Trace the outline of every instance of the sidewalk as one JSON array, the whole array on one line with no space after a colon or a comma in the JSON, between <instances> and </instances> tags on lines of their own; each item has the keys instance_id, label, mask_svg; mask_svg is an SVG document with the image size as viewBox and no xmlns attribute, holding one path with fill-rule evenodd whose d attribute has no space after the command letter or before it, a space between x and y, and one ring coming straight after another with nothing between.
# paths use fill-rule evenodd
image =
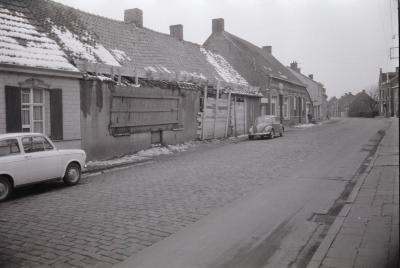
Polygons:
<instances>
[{"instance_id":1,"label":"sidewalk","mask_svg":"<svg viewBox=\"0 0 400 268\"><path fill-rule=\"evenodd\" d=\"M392 123L381 143L376 153L374 160L369 168L367 175L359 179L348 200L308 265L309 268L319 267L324 268L330 267L334 268L361 267L366 268L399 267L399 146L398 119L392 119Z\"/></svg>"}]
</instances>

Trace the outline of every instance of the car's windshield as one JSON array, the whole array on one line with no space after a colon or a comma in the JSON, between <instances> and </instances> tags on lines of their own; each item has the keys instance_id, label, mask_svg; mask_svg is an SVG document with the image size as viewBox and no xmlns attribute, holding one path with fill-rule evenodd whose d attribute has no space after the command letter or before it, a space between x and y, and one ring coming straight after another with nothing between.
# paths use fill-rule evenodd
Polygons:
<instances>
[{"instance_id":1,"label":"car's windshield","mask_svg":"<svg viewBox=\"0 0 400 268\"><path fill-rule=\"evenodd\" d=\"M258 117L256 120L256 124L271 124L273 123L273 119L270 117Z\"/></svg>"}]
</instances>

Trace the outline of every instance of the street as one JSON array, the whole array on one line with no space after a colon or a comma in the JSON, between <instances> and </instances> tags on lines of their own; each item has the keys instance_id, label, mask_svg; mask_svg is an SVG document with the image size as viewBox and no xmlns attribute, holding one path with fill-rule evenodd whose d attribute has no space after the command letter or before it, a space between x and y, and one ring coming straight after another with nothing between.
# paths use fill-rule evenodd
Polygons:
<instances>
[{"instance_id":1,"label":"street","mask_svg":"<svg viewBox=\"0 0 400 268\"><path fill-rule=\"evenodd\" d=\"M229 236L219 237L220 243L197 257L213 259L209 267L285 267L291 265L303 268L310 260L316 248L342 206L343 199L348 196L354 184L353 177L361 172L382 137L382 130L388 127L389 121L385 119L360 119L343 118L331 120L307 129L290 128L282 138L260 140L206 144L173 156L160 157L153 162L86 178L77 186L69 188L57 183L51 183L18 190L10 201L0 204L0 267L109 267L121 262L177 232L182 231L186 241L193 241L209 227L202 225L189 234L191 225L207 217L220 228L211 232L215 239L225 231ZM246 213L255 212L260 217L246 218ZM228 227L238 215L243 215L235 223L237 227ZM209 241L205 233L204 246ZM188 253L192 244L187 242Z\"/></svg>"}]
</instances>

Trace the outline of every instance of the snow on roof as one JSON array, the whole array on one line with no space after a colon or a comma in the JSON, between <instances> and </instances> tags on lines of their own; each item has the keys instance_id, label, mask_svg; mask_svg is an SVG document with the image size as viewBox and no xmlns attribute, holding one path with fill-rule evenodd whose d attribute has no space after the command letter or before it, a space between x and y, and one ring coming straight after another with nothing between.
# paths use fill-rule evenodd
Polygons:
<instances>
[{"instance_id":1,"label":"snow on roof","mask_svg":"<svg viewBox=\"0 0 400 268\"><path fill-rule=\"evenodd\" d=\"M116 60L112 54L102 45L98 43L93 45L86 43L82 42L80 38L75 34L71 32L65 27L60 27L52 23L50 19L48 19L48 23L52 24L51 32L55 34L58 38L64 49L71 53L71 56L76 59L85 60L92 63L102 63L114 66L121 67L120 63ZM86 36L88 40L89 33L86 33L81 36L83 40Z\"/></svg>"},{"instance_id":2,"label":"snow on roof","mask_svg":"<svg viewBox=\"0 0 400 268\"><path fill-rule=\"evenodd\" d=\"M216 71L225 81L225 82L234 83L240 85L248 85L247 81L224 59L221 55L212 52L207 50L204 48L200 48L201 52L205 55L207 60L213 67Z\"/></svg>"},{"instance_id":3,"label":"snow on roof","mask_svg":"<svg viewBox=\"0 0 400 268\"><path fill-rule=\"evenodd\" d=\"M111 52L114 56L117 61L122 65L127 61L132 61L131 58L127 56L127 54L123 51L118 49L114 49L112 50L111 51Z\"/></svg>"},{"instance_id":4,"label":"snow on roof","mask_svg":"<svg viewBox=\"0 0 400 268\"><path fill-rule=\"evenodd\" d=\"M66 54L62 50L55 41L47 37L36 25L36 23L26 16L24 12L20 11L16 11L16 7L10 6L0 2L0 63L24 66L79 72L75 67L68 62Z\"/></svg>"}]
</instances>

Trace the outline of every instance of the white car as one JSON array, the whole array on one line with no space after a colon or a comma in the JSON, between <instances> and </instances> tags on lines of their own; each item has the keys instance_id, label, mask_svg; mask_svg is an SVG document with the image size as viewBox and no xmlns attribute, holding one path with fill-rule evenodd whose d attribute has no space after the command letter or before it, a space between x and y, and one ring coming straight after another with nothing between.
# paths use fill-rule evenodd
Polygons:
<instances>
[{"instance_id":1,"label":"white car","mask_svg":"<svg viewBox=\"0 0 400 268\"><path fill-rule=\"evenodd\" d=\"M85 166L86 156L85 152L79 149L69 150L58 150L49 138L42 134L36 133L18 133L14 134L0 134L0 202L6 200L10 195L14 188L46 181L62 178L65 184L70 185L74 185L78 183L81 177L81 172Z\"/></svg>"}]
</instances>

